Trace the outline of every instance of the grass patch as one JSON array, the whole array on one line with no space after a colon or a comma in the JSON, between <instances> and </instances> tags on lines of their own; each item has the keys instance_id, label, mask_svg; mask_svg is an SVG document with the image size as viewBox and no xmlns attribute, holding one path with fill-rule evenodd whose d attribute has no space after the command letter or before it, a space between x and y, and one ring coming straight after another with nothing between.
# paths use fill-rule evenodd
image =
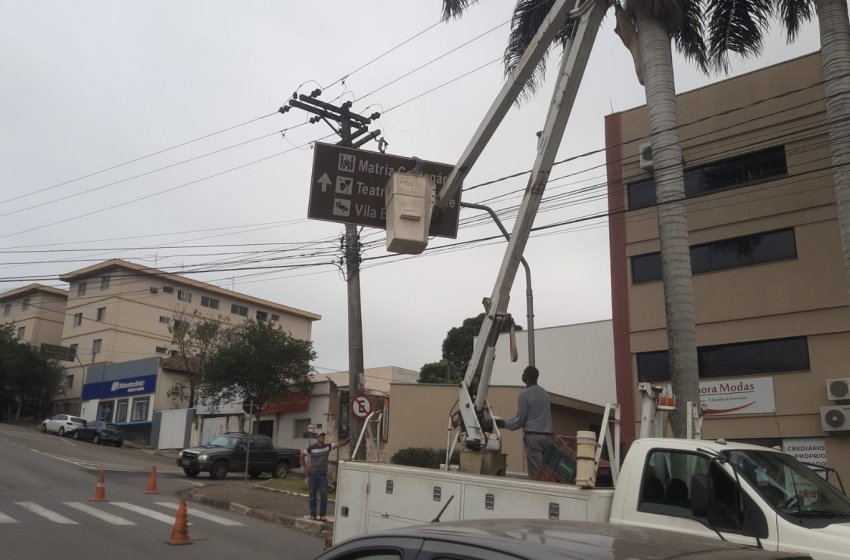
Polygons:
<instances>
[{"instance_id":1,"label":"grass patch","mask_svg":"<svg viewBox=\"0 0 850 560\"><path fill-rule=\"evenodd\" d=\"M291 475L286 478L280 479L272 478L261 483L260 486L271 489L298 494L308 494L308 489L305 482L305 477L296 475L295 476ZM333 491L329 488L328 494L329 498L335 498L335 491Z\"/></svg>"}]
</instances>

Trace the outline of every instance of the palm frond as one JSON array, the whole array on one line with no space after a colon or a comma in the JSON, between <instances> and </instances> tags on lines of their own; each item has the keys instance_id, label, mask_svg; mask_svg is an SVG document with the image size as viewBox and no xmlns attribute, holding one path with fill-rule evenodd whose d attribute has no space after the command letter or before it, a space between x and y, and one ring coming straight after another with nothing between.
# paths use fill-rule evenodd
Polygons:
<instances>
[{"instance_id":1,"label":"palm frond","mask_svg":"<svg viewBox=\"0 0 850 560\"><path fill-rule=\"evenodd\" d=\"M763 40L774 12L773 0L708 0L706 10L709 46L708 53L711 64L720 71L729 72L729 53L735 53L744 57L759 55L763 47Z\"/></svg>"},{"instance_id":2,"label":"palm frond","mask_svg":"<svg viewBox=\"0 0 850 560\"><path fill-rule=\"evenodd\" d=\"M515 6L512 18L508 44L503 59L506 76L513 72L537 32L541 26L555 1L553 0L519 0ZM524 86L518 98L518 102L527 100L537 92L545 79L546 65L545 55L534 70ZM563 45L572 34L575 22L569 21L558 31L554 42L559 42Z\"/></svg>"},{"instance_id":3,"label":"palm frond","mask_svg":"<svg viewBox=\"0 0 850 560\"><path fill-rule=\"evenodd\" d=\"M672 35L677 50L684 55L686 59L695 62L704 73L709 73L709 63L704 40L704 20L701 0L681 0L680 5L682 12L681 27Z\"/></svg>"},{"instance_id":4,"label":"palm frond","mask_svg":"<svg viewBox=\"0 0 850 560\"><path fill-rule=\"evenodd\" d=\"M799 32L802 23L811 21L814 15L812 8L812 0L776 0L776 6L779 17L783 24L787 33L787 39L789 43L795 40Z\"/></svg>"},{"instance_id":5,"label":"palm frond","mask_svg":"<svg viewBox=\"0 0 850 560\"><path fill-rule=\"evenodd\" d=\"M443 10L442 20L446 21L459 18L470 5L477 3L477 0L443 0Z\"/></svg>"}]
</instances>

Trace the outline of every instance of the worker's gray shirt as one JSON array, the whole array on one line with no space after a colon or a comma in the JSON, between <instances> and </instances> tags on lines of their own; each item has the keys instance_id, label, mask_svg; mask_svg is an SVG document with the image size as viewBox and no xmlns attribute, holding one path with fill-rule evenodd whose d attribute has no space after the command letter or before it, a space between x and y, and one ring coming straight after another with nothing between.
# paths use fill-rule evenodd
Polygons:
<instances>
[{"instance_id":1,"label":"worker's gray shirt","mask_svg":"<svg viewBox=\"0 0 850 560\"><path fill-rule=\"evenodd\" d=\"M517 430L521 428L526 432L534 433L551 434L553 431L549 398L547 391L538 385L533 385L520 392L518 399L517 416L505 421L505 427L509 430Z\"/></svg>"}]
</instances>

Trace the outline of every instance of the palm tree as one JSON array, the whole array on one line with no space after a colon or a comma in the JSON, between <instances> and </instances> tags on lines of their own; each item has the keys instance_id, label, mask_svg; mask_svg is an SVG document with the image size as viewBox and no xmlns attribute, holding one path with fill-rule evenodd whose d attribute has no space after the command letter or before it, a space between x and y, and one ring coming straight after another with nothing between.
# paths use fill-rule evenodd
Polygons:
<instances>
[{"instance_id":1,"label":"palm tree","mask_svg":"<svg viewBox=\"0 0 850 560\"><path fill-rule=\"evenodd\" d=\"M618 22L617 32L634 56L638 78L645 87L649 118L649 130L653 154L665 305L672 389L678 397L676 414L672 418L673 434L679 437L685 436L687 424L686 401L699 402L697 351L688 231L684 191L683 164L678 132L678 119L673 70L671 40L675 42L677 49L707 71L707 60L702 35L702 3L696 0L623 0L614 3ZM509 41L504 58L506 74L511 72L553 4L553 0L518 0L514 10ZM443 0L444 19L458 17L474 2L470 0ZM525 93L533 93L543 76L545 65L545 58L526 85ZM557 40L567 37L571 29L568 21Z\"/></svg>"},{"instance_id":2,"label":"palm tree","mask_svg":"<svg viewBox=\"0 0 850 560\"><path fill-rule=\"evenodd\" d=\"M810 20L815 13L818 17L821 46L822 72L829 129L838 219L848 293L850 299L850 25L846 0L759 0L747 2L737 2L733 0L713 0L713 9L709 25L709 55L712 64L719 68L728 68L728 52L747 55L759 53L761 46L761 38L772 16L779 15L790 42L798 35L801 23Z\"/></svg>"}]
</instances>

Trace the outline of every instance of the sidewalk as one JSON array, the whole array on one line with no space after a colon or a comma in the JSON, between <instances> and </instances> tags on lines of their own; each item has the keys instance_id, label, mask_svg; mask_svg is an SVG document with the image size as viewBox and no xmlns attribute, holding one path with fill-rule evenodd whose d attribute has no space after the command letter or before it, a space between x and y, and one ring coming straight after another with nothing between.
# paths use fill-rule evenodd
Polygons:
<instances>
[{"instance_id":1,"label":"sidewalk","mask_svg":"<svg viewBox=\"0 0 850 560\"><path fill-rule=\"evenodd\" d=\"M201 487L192 488L181 493L184 498L218 508L280 524L322 537L331 537L333 533L333 518L330 514L326 523L309 520L308 498L306 494L293 494L260 487L257 482L243 482L211 483ZM333 503L329 502L329 508L332 512ZM191 519L191 507L189 507L189 516Z\"/></svg>"}]
</instances>

